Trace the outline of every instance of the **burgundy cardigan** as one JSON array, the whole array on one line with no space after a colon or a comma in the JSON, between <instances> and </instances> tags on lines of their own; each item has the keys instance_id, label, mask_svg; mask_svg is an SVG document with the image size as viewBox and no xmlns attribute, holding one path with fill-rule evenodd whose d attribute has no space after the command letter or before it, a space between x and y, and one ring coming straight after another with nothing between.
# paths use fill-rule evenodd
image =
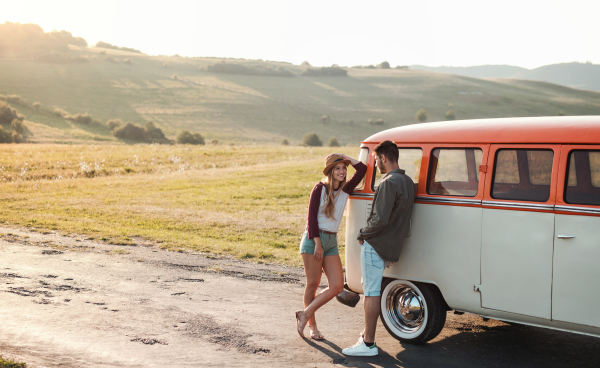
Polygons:
<instances>
[{"instance_id":1,"label":"burgundy cardigan","mask_svg":"<svg viewBox=\"0 0 600 368\"><path fill-rule=\"evenodd\" d=\"M321 196L324 185L321 181L314 186L310 196L308 215L308 238L312 239L320 236L318 221L318 213L320 206ZM344 192L350 195L366 174L367 166L361 162L359 162L353 166L356 171L350 180L348 181L343 189Z\"/></svg>"}]
</instances>

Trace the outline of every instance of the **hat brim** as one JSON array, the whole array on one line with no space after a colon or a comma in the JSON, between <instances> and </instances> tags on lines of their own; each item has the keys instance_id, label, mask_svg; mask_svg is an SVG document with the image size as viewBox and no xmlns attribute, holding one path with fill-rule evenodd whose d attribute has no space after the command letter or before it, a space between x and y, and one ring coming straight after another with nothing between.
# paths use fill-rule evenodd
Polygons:
<instances>
[{"instance_id":1,"label":"hat brim","mask_svg":"<svg viewBox=\"0 0 600 368\"><path fill-rule=\"evenodd\" d=\"M350 160L342 160L344 161L340 161L334 162L324 168L323 173L326 177L327 176L329 171L336 165L341 162L344 162L346 165L347 166L351 164Z\"/></svg>"}]
</instances>

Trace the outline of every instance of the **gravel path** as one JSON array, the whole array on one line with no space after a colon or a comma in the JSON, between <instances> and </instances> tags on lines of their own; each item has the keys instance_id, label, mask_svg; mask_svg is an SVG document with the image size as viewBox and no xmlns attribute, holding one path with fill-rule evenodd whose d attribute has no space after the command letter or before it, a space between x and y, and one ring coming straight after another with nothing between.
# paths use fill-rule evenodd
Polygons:
<instances>
[{"instance_id":1,"label":"gravel path","mask_svg":"<svg viewBox=\"0 0 600 368\"><path fill-rule=\"evenodd\" d=\"M377 334L380 356L375 358L353 358L342 356L341 349L355 343L362 326L362 306L352 309L333 301L318 312L319 327L329 340L321 342L300 339L296 332L293 311L300 308L303 288L303 271L296 268L247 262L192 253L169 252L159 249L157 245L138 240L135 246L117 246L79 238L0 227L0 355L26 361L29 367L294 367L543 367L552 366L575 367L597 366L600 356L600 339L483 319L470 315L457 316L449 312L447 325L440 336L425 346L400 345L380 326Z\"/></svg>"}]
</instances>

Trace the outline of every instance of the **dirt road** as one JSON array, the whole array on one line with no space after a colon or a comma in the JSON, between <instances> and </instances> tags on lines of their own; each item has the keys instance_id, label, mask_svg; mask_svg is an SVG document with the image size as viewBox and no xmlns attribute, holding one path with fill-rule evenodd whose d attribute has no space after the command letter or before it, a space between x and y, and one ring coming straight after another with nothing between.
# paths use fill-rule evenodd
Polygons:
<instances>
[{"instance_id":1,"label":"dirt road","mask_svg":"<svg viewBox=\"0 0 600 368\"><path fill-rule=\"evenodd\" d=\"M300 339L296 332L293 311L300 308L303 288L302 269L208 257L201 254L170 252L159 249L157 245L138 241L136 246L117 246L76 238L0 227L0 273L0 354L23 360L31 367L344 367L576 367L597 366L600 359L600 339L483 319L469 315L457 316L449 312L445 330L434 341L422 346L402 345L388 335L381 324L377 334L380 356L373 358L355 358L342 356L341 349L355 343L362 328L361 304L353 309L332 301L317 314L321 329L328 339L322 342Z\"/></svg>"}]
</instances>

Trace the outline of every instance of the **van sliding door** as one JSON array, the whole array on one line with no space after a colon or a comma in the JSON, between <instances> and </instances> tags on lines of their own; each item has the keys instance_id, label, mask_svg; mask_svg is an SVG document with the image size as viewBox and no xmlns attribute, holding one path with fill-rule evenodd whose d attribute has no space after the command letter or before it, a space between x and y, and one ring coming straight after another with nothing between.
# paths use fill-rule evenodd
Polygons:
<instances>
[{"instance_id":1,"label":"van sliding door","mask_svg":"<svg viewBox=\"0 0 600 368\"><path fill-rule=\"evenodd\" d=\"M481 307L508 312L551 319L552 265L554 234L554 209L558 166L560 155L560 145L492 145L490 150L489 167L494 171L486 179L486 191L483 204L481 264Z\"/></svg>"}]
</instances>

